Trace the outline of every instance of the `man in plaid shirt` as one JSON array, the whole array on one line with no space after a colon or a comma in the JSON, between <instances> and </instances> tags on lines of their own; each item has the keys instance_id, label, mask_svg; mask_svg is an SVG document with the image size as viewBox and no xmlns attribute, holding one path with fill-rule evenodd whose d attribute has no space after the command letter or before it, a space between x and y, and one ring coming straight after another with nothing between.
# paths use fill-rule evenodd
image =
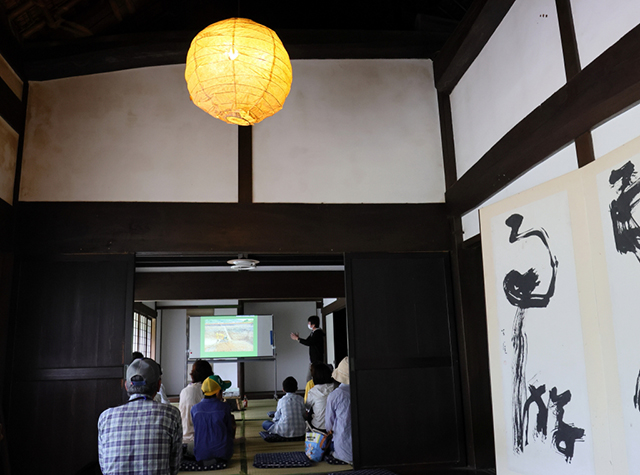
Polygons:
<instances>
[{"instance_id":1,"label":"man in plaid shirt","mask_svg":"<svg viewBox=\"0 0 640 475\"><path fill-rule=\"evenodd\" d=\"M151 358L141 358L132 362L127 371L125 387L130 397L129 401L123 405L105 410L101 415L98 422L98 442L100 467L104 475L116 474L121 475L175 475L179 471L182 454L182 424L179 410L171 405L154 401L154 397L160 386L160 366Z\"/></svg>"},{"instance_id":2,"label":"man in plaid shirt","mask_svg":"<svg viewBox=\"0 0 640 475\"><path fill-rule=\"evenodd\" d=\"M276 434L282 437L290 438L304 436L306 431L306 426L304 417L306 410L302 396L295 394L298 388L296 379L290 376L283 381L283 388L285 395L278 402L273 421L263 421L263 429L269 433Z\"/></svg>"}]
</instances>

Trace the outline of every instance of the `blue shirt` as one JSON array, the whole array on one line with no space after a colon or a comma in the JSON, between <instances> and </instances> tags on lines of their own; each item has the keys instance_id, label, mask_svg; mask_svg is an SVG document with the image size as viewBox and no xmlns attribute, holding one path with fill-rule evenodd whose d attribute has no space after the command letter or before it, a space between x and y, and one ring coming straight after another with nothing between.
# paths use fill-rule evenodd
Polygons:
<instances>
[{"instance_id":1,"label":"blue shirt","mask_svg":"<svg viewBox=\"0 0 640 475\"><path fill-rule=\"evenodd\" d=\"M179 410L173 406L157 402L140 395L133 395L127 404L106 410L99 416L98 427L98 445L100 466L103 474L132 475L174 475L178 473L182 454L182 428Z\"/></svg>"},{"instance_id":2,"label":"blue shirt","mask_svg":"<svg viewBox=\"0 0 640 475\"><path fill-rule=\"evenodd\" d=\"M340 460L351 463L353 459L352 450L352 434L350 400L350 386L343 383L328 396L325 417L325 429L328 431L333 431L334 457Z\"/></svg>"},{"instance_id":3,"label":"blue shirt","mask_svg":"<svg viewBox=\"0 0 640 475\"><path fill-rule=\"evenodd\" d=\"M299 437L305 435L306 431L306 426L304 418L306 411L303 398L295 393L287 393L278 401L277 408L273 419L274 425L269 430L270 433L274 433L284 437Z\"/></svg>"},{"instance_id":4,"label":"blue shirt","mask_svg":"<svg viewBox=\"0 0 640 475\"><path fill-rule=\"evenodd\" d=\"M214 397L209 399L205 397L202 401L195 405L191 409L191 414L194 430L194 454L197 461L202 461L214 458L228 460L233 456L234 426L234 418L231 412L229 405Z\"/></svg>"}]
</instances>

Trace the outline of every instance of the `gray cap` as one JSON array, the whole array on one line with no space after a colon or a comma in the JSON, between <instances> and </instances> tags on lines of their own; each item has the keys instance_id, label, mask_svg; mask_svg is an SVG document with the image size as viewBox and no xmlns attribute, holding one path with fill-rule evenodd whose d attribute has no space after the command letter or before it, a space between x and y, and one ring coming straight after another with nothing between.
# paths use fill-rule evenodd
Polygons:
<instances>
[{"instance_id":1,"label":"gray cap","mask_svg":"<svg viewBox=\"0 0 640 475\"><path fill-rule=\"evenodd\" d=\"M160 380L161 374L160 367L157 362L150 358L141 358L133 361L128 367L126 377L126 386L128 390L134 387L148 387L156 383Z\"/></svg>"}]
</instances>

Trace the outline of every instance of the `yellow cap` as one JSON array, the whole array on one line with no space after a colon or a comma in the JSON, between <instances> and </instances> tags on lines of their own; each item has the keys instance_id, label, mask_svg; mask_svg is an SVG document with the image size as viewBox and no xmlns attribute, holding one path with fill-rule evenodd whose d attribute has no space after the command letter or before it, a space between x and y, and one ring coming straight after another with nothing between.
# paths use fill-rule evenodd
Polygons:
<instances>
[{"instance_id":1,"label":"yellow cap","mask_svg":"<svg viewBox=\"0 0 640 475\"><path fill-rule=\"evenodd\" d=\"M202 386L202 390L205 396L213 396L221 390L221 387L216 380L211 377L209 377L203 381Z\"/></svg>"}]
</instances>

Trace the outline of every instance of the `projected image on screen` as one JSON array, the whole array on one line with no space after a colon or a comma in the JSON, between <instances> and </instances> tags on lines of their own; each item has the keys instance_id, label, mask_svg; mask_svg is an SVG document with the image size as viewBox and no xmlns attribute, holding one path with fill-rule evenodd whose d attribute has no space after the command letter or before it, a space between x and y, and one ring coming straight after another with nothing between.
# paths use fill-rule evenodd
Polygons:
<instances>
[{"instance_id":1,"label":"projected image on screen","mask_svg":"<svg viewBox=\"0 0 640 475\"><path fill-rule=\"evenodd\" d=\"M258 358L273 357L274 352L273 341L273 315L212 315L210 316L189 316L189 359L208 358L217 359L250 358Z\"/></svg>"},{"instance_id":2,"label":"projected image on screen","mask_svg":"<svg viewBox=\"0 0 640 475\"><path fill-rule=\"evenodd\" d=\"M201 328L202 345L203 351L201 356L208 357L243 356L257 356L257 348L256 335L254 330L255 322L255 317L208 317L201 320L202 330Z\"/></svg>"}]
</instances>

